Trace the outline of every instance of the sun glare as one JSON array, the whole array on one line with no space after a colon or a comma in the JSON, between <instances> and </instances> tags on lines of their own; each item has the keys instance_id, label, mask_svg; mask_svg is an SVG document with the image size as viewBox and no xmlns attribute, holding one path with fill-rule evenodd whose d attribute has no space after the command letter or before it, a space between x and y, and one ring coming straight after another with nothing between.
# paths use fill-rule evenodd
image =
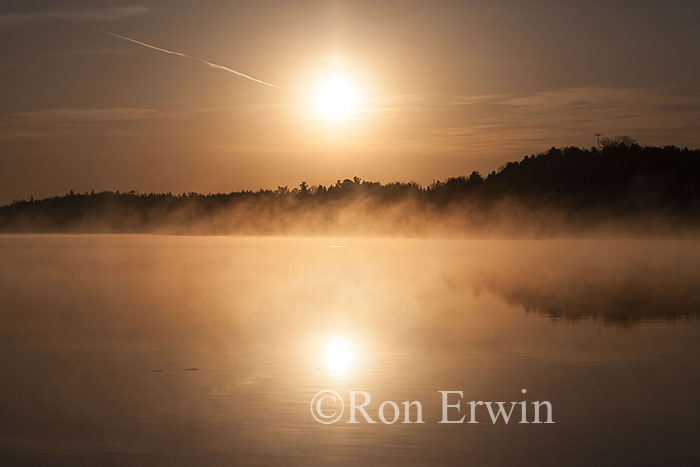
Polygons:
<instances>
[{"instance_id":1,"label":"sun glare","mask_svg":"<svg viewBox=\"0 0 700 467\"><path fill-rule=\"evenodd\" d=\"M329 371L334 374L342 374L348 371L352 363L352 352L349 344L345 338L334 338L326 341L325 352L325 357L327 366Z\"/></svg>"},{"instance_id":2,"label":"sun glare","mask_svg":"<svg viewBox=\"0 0 700 467\"><path fill-rule=\"evenodd\" d=\"M358 101L357 90L351 81L344 76L338 74L329 76L320 82L315 94L314 99L315 110L318 118L326 120L343 120L351 117L356 110Z\"/></svg>"}]
</instances>

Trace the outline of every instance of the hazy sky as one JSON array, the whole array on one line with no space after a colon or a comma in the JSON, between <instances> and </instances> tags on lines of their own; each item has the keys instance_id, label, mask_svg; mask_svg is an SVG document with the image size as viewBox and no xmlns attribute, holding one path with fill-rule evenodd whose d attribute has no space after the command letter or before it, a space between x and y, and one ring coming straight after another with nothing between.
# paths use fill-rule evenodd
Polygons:
<instances>
[{"instance_id":1,"label":"hazy sky","mask_svg":"<svg viewBox=\"0 0 700 467\"><path fill-rule=\"evenodd\" d=\"M631 135L642 143L700 147L700 2L696 1L379 1L64 1L0 0L0 202L93 189L220 192L300 183L325 184L354 176L381 181L412 180L422 183L479 170L487 173L505 162L557 145L595 145L594 133ZM329 74L345 76L359 99L350 118L337 121L319 120L310 96ZM275 89L194 61L142 47L95 30L106 30L237 70L291 90Z\"/></svg>"}]
</instances>

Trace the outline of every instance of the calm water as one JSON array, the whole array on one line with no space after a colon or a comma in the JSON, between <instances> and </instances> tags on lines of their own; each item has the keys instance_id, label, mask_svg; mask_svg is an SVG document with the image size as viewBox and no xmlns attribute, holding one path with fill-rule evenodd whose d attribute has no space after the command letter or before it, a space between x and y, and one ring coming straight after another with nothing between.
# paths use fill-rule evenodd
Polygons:
<instances>
[{"instance_id":1,"label":"calm water","mask_svg":"<svg viewBox=\"0 0 700 467\"><path fill-rule=\"evenodd\" d=\"M698 464L700 456L700 241L660 240L457 241L380 239L374 240L136 236L4 236L0 246L0 463L135 465L401 465L543 465ZM373 399L368 409L375 420L379 401L421 400L425 424L345 424L321 425L314 420L308 406L314 394L322 389L368 391ZM440 390L464 390L464 401L550 400L556 424L493 424L485 413L478 424L440 424Z\"/></svg>"}]
</instances>

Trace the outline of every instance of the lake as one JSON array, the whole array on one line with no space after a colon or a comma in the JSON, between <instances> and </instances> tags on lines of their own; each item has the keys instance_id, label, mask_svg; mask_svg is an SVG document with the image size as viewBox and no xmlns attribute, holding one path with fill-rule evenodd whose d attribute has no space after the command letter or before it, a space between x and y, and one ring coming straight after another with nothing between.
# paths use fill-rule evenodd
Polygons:
<instances>
[{"instance_id":1,"label":"lake","mask_svg":"<svg viewBox=\"0 0 700 467\"><path fill-rule=\"evenodd\" d=\"M48 236L0 236L0 463L60 465L235 465L350 466L699 464L700 458L700 241L689 239L622 239L474 240L103 235ZM478 423L469 423L469 401L549 401L553 423L522 423L518 404L509 423L494 422L485 405L478 406ZM377 416L382 401L420 401L424 423L384 423ZM336 423L322 424L314 419L312 399L322 390L334 391L340 398L325 400L322 415L346 410ZM366 411L375 424L360 416L357 424L348 423L351 390L371 395ZM441 423L443 404L440 391L463 391L449 396L452 421L466 414L465 423ZM393 419L392 405L383 413Z\"/></svg>"}]
</instances>

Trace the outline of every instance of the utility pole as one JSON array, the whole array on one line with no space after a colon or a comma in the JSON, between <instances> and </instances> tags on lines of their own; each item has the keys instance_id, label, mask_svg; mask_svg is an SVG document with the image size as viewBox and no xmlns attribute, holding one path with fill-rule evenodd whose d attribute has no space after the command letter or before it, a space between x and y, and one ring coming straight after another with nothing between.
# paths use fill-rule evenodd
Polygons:
<instances>
[{"instance_id":1,"label":"utility pole","mask_svg":"<svg viewBox=\"0 0 700 467\"><path fill-rule=\"evenodd\" d=\"M595 135L597 138L597 144L598 152L602 151L601 150L600 143L600 137L603 134L597 133Z\"/></svg>"}]
</instances>

